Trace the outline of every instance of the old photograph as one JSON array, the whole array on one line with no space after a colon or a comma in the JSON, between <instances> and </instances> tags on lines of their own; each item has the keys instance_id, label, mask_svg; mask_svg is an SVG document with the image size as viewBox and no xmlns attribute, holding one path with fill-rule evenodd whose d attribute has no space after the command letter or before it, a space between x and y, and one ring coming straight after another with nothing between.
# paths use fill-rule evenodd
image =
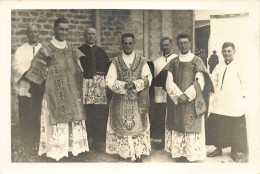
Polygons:
<instances>
[{"instance_id":1,"label":"old photograph","mask_svg":"<svg viewBox=\"0 0 260 174\"><path fill-rule=\"evenodd\" d=\"M255 134L250 131L257 127L253 124L259 121L258 115L259 85L259 52L252 58L252 48L259 47L259 7L255 10L240 7L235 9L208 8L149 8L144 6L136 8L128 8L124 6L106 8L102 5L91 8L46 6L42 7L37 4L33 8L9 7L10 17L8 21L10 35L8 72L9 102L10 103L8 120L5 124L10 133L8 140L10 166L16 165L67 164L113 165L118 164L139 165L143 164L174 165L179 170L180 165L192 165L195 169L198 164L213 165L232 165L245 166L243 171L250 173L260 171L254 164L258 163L259 147L259 133ZM258 30L255 46L252 46L252 34ZM256 23L252 25L252 17L258 13ZM182 173L192 173L186 170ZM1 37L1 43L5 42Z\"/></svg>"}]
</instances>

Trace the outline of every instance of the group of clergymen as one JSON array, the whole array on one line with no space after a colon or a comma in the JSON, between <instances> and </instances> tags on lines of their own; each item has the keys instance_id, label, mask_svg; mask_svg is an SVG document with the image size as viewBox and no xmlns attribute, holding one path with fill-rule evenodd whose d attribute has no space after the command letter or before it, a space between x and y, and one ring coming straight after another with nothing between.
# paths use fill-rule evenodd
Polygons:
<instances>
[{"instance_id":1,"label":"group of clergymen","mask_svg":"<svg viewBox=\"0 0 260 174\"><path fill-rule=\"evenodd\" d=\"M183 34L177 36L177 45L180 51L179 55L172 53L172 40L168 37L163 37L160 41L162 56L152 62L134 52L135 39L133 34L129 33L122 34L121 43L123 53L110 61L105 51L100 47L96 45L96 28L86 28L84 35L86 43L77 48L66 41L69 29L69 21L63 17L55 20L53 29L54 35L50 41L45 43L39 43L39 29L36 24L29 24L27 30L28 42L18 48L12 60L12 77L18 93L20 129L22 143L28 151L37 151L40 156L44 154L48 157L58 160L71 154L76 156L80 153L92 150L101 151L105 141L105 151L109 154L117 154L123 158L129 158L133 161L141 162L143 155L149 155L151 151L151 138L163 140L156 148L158 150L163 149L170 153L177 162L191 162L206 159L206 145L215 145L216 149L208 157L222 156L222 148L231 146L231 158L237 162L247 162L248 154L244 98L245 100L246 78L243 69L234 57L236 51L233 43L229 42L223 43L222 52L225 61L217 65L210 77L202 60L190 52L191 43L189 35ZM211 114L207 119L207 113L210 94L212 99Z\"/></svg>"}]
</instances>

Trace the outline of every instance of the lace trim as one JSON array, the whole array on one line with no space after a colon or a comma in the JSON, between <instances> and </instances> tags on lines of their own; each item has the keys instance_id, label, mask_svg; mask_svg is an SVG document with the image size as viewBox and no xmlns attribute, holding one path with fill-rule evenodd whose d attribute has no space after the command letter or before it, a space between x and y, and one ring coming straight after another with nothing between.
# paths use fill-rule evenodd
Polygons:
<instances>
[{"instance_id":1,"label":"lace trim","mask_svg":"<svg viewBox=\"0 0 260 174\"><path fill-rule=\"evenodd\" d=\"M96 75L92 78L94 79L84 79L83 84L83 104L107 104L106 89L106 85L104 76Z\"/></svg>"},{"instance_id":2,"label":"lace trim","mask_svg":"<svg viewBox=\"0 0 260 174\"><path fill-rule=\"evenodd\" d=\"M121 82L123 81L116 80L113 85L112 87L112 91L119 94L126 94L127 91L124 87L126 82Z\"/></svg>"},{"instance_id":3,"label":"lace trim","mask_svg":"<svg viewBox=\"0 0 260 174\"><path fill-rule=\"evenodd\" d=\"M47 106L46 96L44 96L42 105L41 116L40 139L39 151L38 153L40 156L46 152L46 156L54 159L57 161L64 157L68 157L68 152L70 151L75 156L82 152L89 151L87 136L86 128L84 120L80 121L75 121L71 123L62 123L54 125L50 125L49 118L49 112ZM71 129L70 131L69 127L69 124L72 124Z\"/></svg>"},{"instance_id":4,"label":"lace trim","mask_svg":"<svg viewBox=\"0 0 260 174\"><path fill-rule=\"evenodd\" d=\"M106 142L106 153L111 154L117 154L121 157L125 159L127 158L131 158L132 161L136 160L136 157L140 159L141 155L149 155L151 150L150 138L150 134L149 127L144 133L139 135L140 136L132 137L131 136L125 137L119 137L114 133L107 131Z\"/></svg>"},{"instance_id":5,"label":"lace trim","mask_svg":"<svg viewBox=\"0 0 260 174\"><path fill-rule=\"evenodd\" d=\"M138 80L134 80L133 82L135 85L135 89L133 91L137 93L138 92L142 91L145 87L145 83L144 80L140 79Z\"/></svg>"},{"instance_id":6,"label":"lace trim","mask_svg":"<svg viewBox=\"0 0 260 174\"><path fill-rule=\"evenodd\" d=\"M204 132L198 133L183 133L175 131L169 131L165 128L165 150L170 153L171 153L172 157L173 158L177 158L182 156L187 158L190 161L195 161L202 160L206 158L206 151L205 138L205 134Z\"/></svg>"}]
</instances>

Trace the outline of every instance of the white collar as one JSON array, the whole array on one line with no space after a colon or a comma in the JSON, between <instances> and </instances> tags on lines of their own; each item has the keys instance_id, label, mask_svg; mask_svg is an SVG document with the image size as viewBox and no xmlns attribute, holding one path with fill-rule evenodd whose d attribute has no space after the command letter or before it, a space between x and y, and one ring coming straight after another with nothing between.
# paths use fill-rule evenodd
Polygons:
<instances>
[{"instance_id":1,"label":"white collar","mask_svg":"<svg viewBox=\"0 0 260 174\"><path fill-rule=\"evenodd\" d=\"M60 49L62 49L66 48L67 45L66 40L62 42L59 41L54 38L56 37L53 36L51 41L50 42L56 47Z\"/></svg>"},{"instance_id":2,"label":"white collar","mask_svg":"<svg viewBox=\"0 0 260 174\"><path fill-rule=\"evenodd\" d=\"M170 53L164 56L163 54L163 57L168 58L170 56L172 56L170 55L174 53L171 52Z\"/></svg>"},{"instance_id":3,"label":"white collar","mask_svg":"<svg viewBox=\"0 0 260 174\"><path fill-rule=\"evenodd\" d=\"M126 55L123 51L123 57L129 58L130 57L134 57L135 55L134 50L130 55Z\"/></svg>"},{"instance_id":4,"label":"white collar","mask_svg":"<svg viewBox=\"0 0 260 174\"><path fill-rule=\"evenodd\" d=\"M28 45L34 47L39 46L37 45L40 43L32 44L28 42Z\"/></svg>"},{"instance_id":5,"label":"white collar","mask_svg":"<svg viewBox=\"0 0 260 174\"><path fill-rule=\"evenodd\" d=\"M181 62L187 62L191 61L194 57L194 54L190 52L190 49L188 53L184 55L180 53L179 58Z\"/></svg>"},{"instance_id":6,"label":"white collar","mask_svg":"<svg viewBox=\"0 0 260 174\"><path fill-rule=\"evenodd\" d=\"M92 47L96 44L89 44L87 42L87 46L88 45L91 47Z\"/></svg>"}]
</instances>

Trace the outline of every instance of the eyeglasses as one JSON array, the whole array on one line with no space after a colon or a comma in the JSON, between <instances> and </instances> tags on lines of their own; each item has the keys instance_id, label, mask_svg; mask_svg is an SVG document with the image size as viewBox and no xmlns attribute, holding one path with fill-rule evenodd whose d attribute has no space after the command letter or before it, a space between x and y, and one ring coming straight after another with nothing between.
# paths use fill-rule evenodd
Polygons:
<instances>
[{"instance_id":1,"label":"eyeglasses","mask_svg":"<svg viewBox=\"0 0 260 174\"><path fill-rule=\"evenodd\" d=\"M187 42L178 42L179 45L189 45L190 43L186 41Z\"/></svg>"}]
</instances>

